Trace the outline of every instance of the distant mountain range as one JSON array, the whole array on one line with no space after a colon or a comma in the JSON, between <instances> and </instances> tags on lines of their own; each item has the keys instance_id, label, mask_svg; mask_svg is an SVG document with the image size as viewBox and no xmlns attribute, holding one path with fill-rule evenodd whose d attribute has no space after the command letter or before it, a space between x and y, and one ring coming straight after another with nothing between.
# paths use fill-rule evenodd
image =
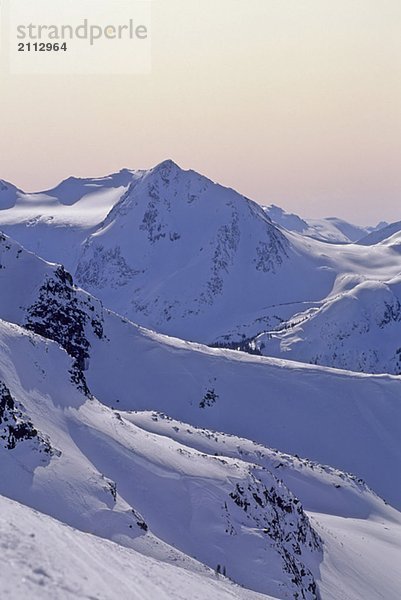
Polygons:
<instances>
[{"instance_id":1,"label":"distant mountain range","mask_svg":"<svg viewBox=\"0 0 401 600\"><path fill-rule=\"evenodd\" d=\"M352 224L336 217L330 217L319 219L304 219L295 214L289 213L274 204L262 208L271 219L275 223L291 231L297 232L309 237L323 241L335 243L346 243L357 242L372 233L381 230L389 225L387 222L382 221L374 227L363 227Z\"/></svg>"}]
</instances>

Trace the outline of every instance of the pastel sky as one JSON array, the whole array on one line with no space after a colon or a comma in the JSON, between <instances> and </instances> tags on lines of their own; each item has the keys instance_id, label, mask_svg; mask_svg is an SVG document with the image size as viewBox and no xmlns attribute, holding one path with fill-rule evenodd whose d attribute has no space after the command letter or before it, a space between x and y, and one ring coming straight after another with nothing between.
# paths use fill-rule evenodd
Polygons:
<instances>
[{"instance_id":1,"label":"pastel sky","mask_svg":"<svg viewBox=\"0 0 401 600\"><path fill-rule=\"evenodd\" d=\"M193 168L263 204L274 203L305 216L339 216L364 224L401 219L401 0L152 0L152 69L149 75L104 76L10 75L0 72L0 176L29 191L48 188L68 176L97 176L127 168L147 168L169 157L185 168Z\"/></svg>"}]
</instances>

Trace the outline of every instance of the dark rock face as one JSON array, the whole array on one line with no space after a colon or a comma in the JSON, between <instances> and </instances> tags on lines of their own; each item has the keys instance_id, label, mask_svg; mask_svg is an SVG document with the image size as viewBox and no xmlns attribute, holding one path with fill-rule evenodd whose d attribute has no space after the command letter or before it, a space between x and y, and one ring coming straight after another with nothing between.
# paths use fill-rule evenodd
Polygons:
<instances>
[{"instance_id":1,"label":"dark rock face","mask_svg":"<svg viewBox=\"0 0 401 600\"><path fill-rule=\"evenodd\" d=\"M254 476L247 486L237 484L235 488L229 495L235 506L243 511L246 525L260 529L266 537L269 545L275 548L282 560L283 572L287 574L294 598L308 600L318 600L317 587L312 573L302 560L302 555L306 552L321 552L322 542L311 526L299 500L293 496L283 484L272 477L272 485L268 487ZM236 531L230 516L231 510L226 502L225 507L227 522L227 534L236 535Z\"/></svg>"},{"instance_id":2,"label":"dark rock face","mask_svg":"<svg viewBox=\"0 0 401 600\"><path fill-rule=\"evenodd\" d=\"M87 336L93 334L101 340L103 336L103 320L101 304L88 296L78 294L71 276L61 265L55 272L53 277L47 279L40 289L37 301L27 309L27 318L24 324L25 328L60 344L74 360L71 376L73 381L86 395L90 394L84 375L90 355L90 343Z\"/></svg>"},{"instance_id":3,"label":"dark rock face","mask_svg":"<svg viewBox=\"0 0 401 600\"><path fill-rule=\"evenodd\" d=\"M29 440L34 440L38 450L51 455L55 453L49 442L42 437L29 419L24 413L23 406L12 397L10 391L4 383L0 380L0 447L2 446L8 450L12 450L16 448L17 444Z\"/></svg>"},{"instance_id":4,"label":"dark rock face","mask_svg":"<svg viewBox=\"0 0 401 600\"><path fill-rule=\"evenodd\" d=\"M239 351L254 355L262 356L262 352L257 346L254 340L255 339L243 337L243 339L237 340L230 340L228 335L226 335L227 341L223 340L208 345L213 348L225 348Z\"/></svg>"},{"instance_id":5,"label":"dark rock face","mask_svg":"<svg viewBox=\"0 0 401 600\"><path fill-rule=\"evenodd\" d=\"M217 401L219 397L214 388L211 388L207 390L207 391L199 404L200 409L201 408L210 407Z\"/></svg>"},{"instance_id":6,"label":"dark rock face","mask_svg":"<svg viewBox=\"0 0 401 600\"><path fill-rule=\"evenodd\" d=\"M117 246L111 249L104 249L103 246L97 246L94 250L94 255L93 259L86 261L81 261L76 272L76 278L78 282L100 289L106 288L108 286L115 288L126 286L134 277L142 273L144 270L136 270L131 268L121 254L121 248Z\"/></svg>"}]
</instances>

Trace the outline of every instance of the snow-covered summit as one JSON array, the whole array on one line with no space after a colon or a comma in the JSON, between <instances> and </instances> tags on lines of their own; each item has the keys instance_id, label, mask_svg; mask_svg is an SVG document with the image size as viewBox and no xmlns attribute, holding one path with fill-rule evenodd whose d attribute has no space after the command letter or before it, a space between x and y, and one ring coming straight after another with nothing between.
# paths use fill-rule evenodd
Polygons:
<instances>
[{"instance_id":1,"label":"snow-covered summit","mask_svg":"<svg viewBox=\"0 0 401 600\"><path fill-rule=\"evenodd\" d=\"M5 211L13 208L18 200L21 196L24 193L16 187L10 183L0 178L0 211Z\"/></svg>"},{"instance_id":2,"label":"snow-covered summit","mask_svg":"<svg viewBox=\"0 0 401 600\"><path fill-rule=\"evenodd\" d=\"M167 332L187 336L179 324L192 323L192 328L203 329L206 317L210 323L221 321L222 317L234 319L245 302L250 308L258 303L266 281L280 273L288 259L289 242L264 214L261 208L233 190L223 187L192 171L183 171L170 160L159 165L131 184L127 191L110 212L100 227L86 241L76 269L77 281L92 293L101 296L105 303L137 322Z\"/></svg>"}]
</instances>

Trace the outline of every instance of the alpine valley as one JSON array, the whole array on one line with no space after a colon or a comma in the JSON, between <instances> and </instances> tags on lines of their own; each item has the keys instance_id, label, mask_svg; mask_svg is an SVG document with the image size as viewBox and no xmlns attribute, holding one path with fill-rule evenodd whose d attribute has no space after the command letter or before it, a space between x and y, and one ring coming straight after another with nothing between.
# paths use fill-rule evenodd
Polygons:
<instances>
[{"instance_id":1,"label":"alpine valley","mask_svg":"<svg viewBox=\"0 0 401 600\"><path fill-rule=\"evenodd\" d=\"M0 180L0 491L1 597L13 599L186 600L399 600L401 593L401 405L401 222L364 227L336 218L315 220L291 214L274 205L262 206L169 160L149 170L128 170L96 179L69 178L50 191L28 193Z\"/></svg>"}]
</instances>

